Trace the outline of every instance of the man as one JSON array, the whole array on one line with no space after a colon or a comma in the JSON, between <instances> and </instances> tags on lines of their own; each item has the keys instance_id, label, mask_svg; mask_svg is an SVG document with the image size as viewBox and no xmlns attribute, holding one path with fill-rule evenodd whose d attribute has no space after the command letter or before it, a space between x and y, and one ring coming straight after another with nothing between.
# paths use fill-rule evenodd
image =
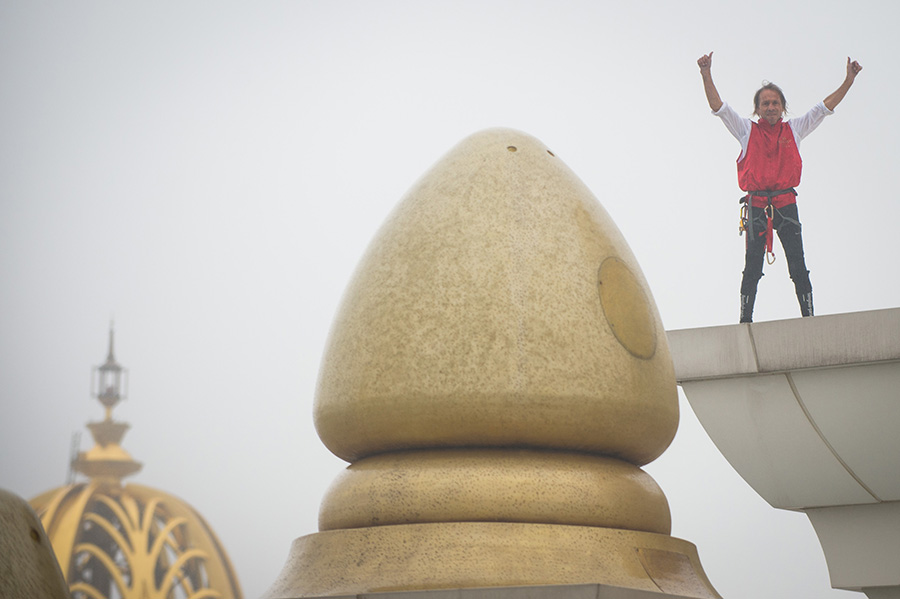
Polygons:
<instances>
[{"instance_id":1,"label":"man","mask_svg":"<svg viewBox=\"0 0 900 599\"><path fill-rule=\"evenodd\" d=\"M741 189L747 192L747 233L744 271L741 286L740 322L751 322L758 282L762 276L764 254L771 253L772 233L776 231L781 242L803 316L813 316L812 288L803 253L801 230L796 203L796 187L800 182L802 163L798 148L799 142L815 129L831 113L844 97L862 68L858 62L847 59L846 77L840 87L800 118L782 121L788 107L783 92L775 84L767 83L754 96L755 115L759 117L757 123L742 117L720 98L711 76L712 52L698 59L706 96L713 114L721 118L726 127L741 144L741 152L737 160L738 182Z\"/></svg>"}]
</instances>

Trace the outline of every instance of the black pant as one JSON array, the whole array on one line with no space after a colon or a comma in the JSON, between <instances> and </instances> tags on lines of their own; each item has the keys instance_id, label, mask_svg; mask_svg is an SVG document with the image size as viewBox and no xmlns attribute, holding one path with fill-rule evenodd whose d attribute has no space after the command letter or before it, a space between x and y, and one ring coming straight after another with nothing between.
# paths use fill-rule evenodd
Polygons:
<instances>
[{"instance_id":1,"label":"black pant","mask_svg":"<svg viewBox=\"0 0 900 599\"><path fill-rule=\"evenodd\" d=\"M790 275L798 295L810 293L812 289L804 258L800 223L796 204L790 204L779 209L774 209L773 227L777 231L788 265ZM750 212L752 224L749 226L741 291L742 295L755 296L759 279L763 276L763 266L767 221L764 208L751 207Z\"/></svg>"}]
</instances>

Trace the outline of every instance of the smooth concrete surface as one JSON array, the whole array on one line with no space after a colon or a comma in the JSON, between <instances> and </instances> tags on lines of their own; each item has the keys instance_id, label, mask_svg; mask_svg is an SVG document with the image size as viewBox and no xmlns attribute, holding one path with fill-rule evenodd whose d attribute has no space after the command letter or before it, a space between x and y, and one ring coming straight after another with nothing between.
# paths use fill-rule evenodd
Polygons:
<instances>
[{"instance_id":1,"label":"smooth concrete surface","mask_svg":"<svg viewBox=\"0 0 900 599\"><path fill-rule=\"evenodd\" d=\"M887 362L833 369L796 371L791 374L792 382L810 418L834 452L865 488L880 501L900 501L900 362Z\"/></svg>"},{"instance_id":2,"label":"smooth concrete surface","mask_svg":"<svg viewBox=\"0 0 900 599\"><path fill-rule=\"evenodd\" d=\"M900 360L900 308L873 311L819 316L808 318L670 331L667 333L678 382L740 375L782 372L811 368L838 367L846 365L894 361Z\"/></svg>"},{"instance_id":3,"label":"smooth concrete surface","mask_svg":"<svg viewBox=\"0 0 900 599\"><path fill-rule=\"evenodd\" d=\"M392 593L366 593L329 598L332 599L689 599L685 596L649 591L645 591L599 584L589 584L585 585L548 585L521 587L506 587L396 592Z\"/></svg>"},{"instance_id":4,"label":"smooth concrete surface","mask_svg":"<svg viewBox=\"0 0 900 599\"><path fill-rule=\"evenodd\" d=\"M863 589L863 591L869 599L900 599L900 587L867 587Z\"/></svg>"},{"instance_id":5,"label":"smooth concrete surface","mask_svg":"<svg viewBox=\"0 0 900 599\"><path fill-rule=\"evenodd\" d=\"M817 533L828 563L832 585L837 588L858 589L865 587L896 587L900 592L900 502L886 502L873 505L859 506L841 506L810 509L806 512Z\"/></svg>"},{"instance_id":6,"label":"smooth concrete surface","mask_svg":"<svg viewBox=\"0 0 900 599\"><path fill-rule=\"evenodd\" d=\"M790 509L900 501L900 384L900 308L859 313L668 332L677 378L700 421L723 454L752 487L774 507Z\"/></svg>"},{"instance_id":7,"label":"smooth concrete surface","mask_svg":"<svg viewBox=\"0 0 900 599\"><path fill-rule=\"evenodd\" d=\"M48 538L40 521L27 502L13 493L0 489L0 599L70 599L69 590Z\"/></svg>"},{"instance_id":8,"label":"smooth concrete surface","mask_svg":"<svg viewBox=\"0 0 900 599\"><path fill-rule=\"evenodd\" d=\"M668 332L677 379L702 425L729 463L772 507L806 511L818 535L828 562L832 586L890 598L900 586L900 402L900 309L895 309Z\"/></svg>"},{"instance_id":9,"label":"smooth concrete surface","mask_svg":"<svg viewBox=\"0 0 900 599\"><path fill-rule=\"evenodd\" d=\"M773 507L796 510L810 507L877 502L876 498L866 489L833 451L798 400L788 377L784 375L761 375L731 379L716 379L681 383L684 391L694 411L710 437L735 470Z\"/></svg>"}]
</instances>

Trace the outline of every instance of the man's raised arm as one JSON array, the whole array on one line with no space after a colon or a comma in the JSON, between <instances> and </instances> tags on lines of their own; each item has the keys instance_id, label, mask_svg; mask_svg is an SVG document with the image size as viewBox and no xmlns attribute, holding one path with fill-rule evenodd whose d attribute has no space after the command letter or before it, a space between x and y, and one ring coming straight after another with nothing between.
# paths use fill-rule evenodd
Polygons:
<instances>
[{"instance_id":1,"label":"man's raised arm","mask_svg":"<svg viewBox=\"0 0 900 599\"><path fill-rule=\"evenodd\" d=\"M723 103L712 79L711 70L712 59L713 51L706 55L697 60L701 74L703 81L704 89L710 107L715 113L722 107Z\"/></svg>"},{"instance_id":2,"label":"man's raised arm","mask_svg":"<svg viewBox=\"0 0 900 599\"><path fill-rule=\"evenodd\" d=\"M848 56L847 63L847 71L845 79L838 89L824 99L823 103L829 111L833 111L842 100L850 88L859 72L862 70L862 66L856 61L852 61Z\"/></svg>"}]
</instances>

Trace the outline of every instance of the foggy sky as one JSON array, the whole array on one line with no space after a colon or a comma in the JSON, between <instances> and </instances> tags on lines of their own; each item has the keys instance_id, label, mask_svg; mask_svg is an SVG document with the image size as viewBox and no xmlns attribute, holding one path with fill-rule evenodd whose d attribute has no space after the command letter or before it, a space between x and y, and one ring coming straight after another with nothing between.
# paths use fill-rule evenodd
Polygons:
<instances>
[{"instance_id":1,"label":"foggy sky","mask_svg":"<svg viewBox=\"0 0 900 599\"><path fill-rule=\"evenodd\" d=\"M130 396L113 415L133 425L122 444L145 468L131 480L176 494L198 509L221 537L248 598L258 597L275 580L295 537L315 532L318 503L344 463L327 452L316 437L310 416L319 361L340 296L371 237L407 189L454 144L477 130L497 126L517 128L539 138L587 184L616 222L638 258L668 330L736 323L743 243L738 233L737 143L708 109L695 60L714 50L713 74L723 98L749 117L753 93L765 79L783 86L794 115L800 115L842 83L848 54L865 67L841 106L800 146L805 168L798 201L818 315L900 306L895 235L900 212L893 190L900 124L895 102L900 84L900 5L890 2L661 2L546 1L177 3L48 2L5 0L0 9L0 486L27 498L65 483L72 432L83 430L82 451L92 446L84 424L104 416L90 392L91 368L105 361L109 323L115 320L117 360L130 371ZM726 463L682 399L682 423L672 447L646 469L664 489L672 510L673 535L695 543L710 581L728 599L851 596L830 588L824 556L806 516L769 507ZM760 283L756 321L800 315L779 246L779 258Z\"/></svg>"}]
</instances>

